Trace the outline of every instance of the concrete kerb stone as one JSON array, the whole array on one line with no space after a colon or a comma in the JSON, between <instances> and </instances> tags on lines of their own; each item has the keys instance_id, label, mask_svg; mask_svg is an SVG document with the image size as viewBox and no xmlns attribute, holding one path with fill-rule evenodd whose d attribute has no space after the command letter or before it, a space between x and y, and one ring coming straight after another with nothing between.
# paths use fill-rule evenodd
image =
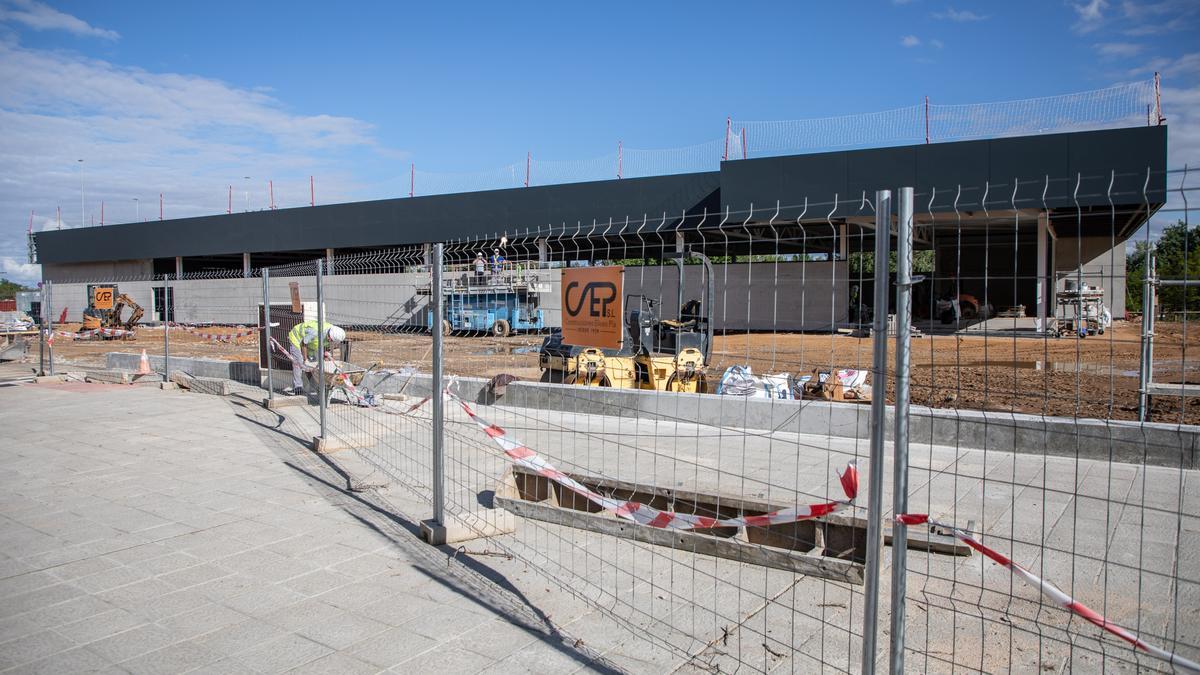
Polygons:
<instances>
[{"instance_id":1,"label":"concrete kerb stone","mask_svg":"<svg viewBox=\"0 0 1200 675\"><path fill-rule=\"evenodd\" d=\"M257 363L186 357L170 356L170 368L172 372L179 371L197 377L221 378L258 386L262 381L262 373ZM140 364L141 354L110 352L106 354L106 368L136 371ZM164 363L162 355L147 355L152 369L162 372Z\"/></svg>"},{"instance_id":2,"label":"concrete kerb stone","mask_svg":"<svg viewBox=\"0 0 1200 675\"><path fill-rule=\"evenodd\" d=\"M89 370L85 372L86 381L91 382L111 384L131 384L132 371L111 369L109 370Z\"/></svg>"},{"instance_id":3,"label":"concrete kerb stone","mask_svg":"<svg viewBox=\"0 0 1200 675\"><path fill-rule=\"evenodd\" d=\"M1027 414L911 407L910 437L915 441L972 449L989 449L1026 454L1043 454L1119 461L1190 469L1200 466L1200 427L1123 421L1036 416ZM736 399L709 395L601 388L513 381L496 404L503 406L587 412L591 414L658 419L719 426L854 438L869 435L869 409L861 404L809 400ZM894 408L887 408L886 439L892 440Z\"/></svg>"},{"instance_id":4,"label":"concrete kerb stone","mask_svg":"<svg viewBox=\"0 0 1200 675\"><path fill-rule=\"evenodd\" d=\"M222 396L227 396L230 392L230 380L222 378L196 377L180 372L173 372L170 377L172 382L192 392Z\"/></svg>"},{"instance_id":5,"label":"concrete kerb stone","mask_svg":"<svg viewBox=\"0 0 1200 675\"><path fill-rule=\"evenodd\" d=\"M488 389L486 378L455 377L456 390L465 400L509 407L568 411L611 416L649 418L737 428L768 430L864 439L869 433L869 408L861 404L810 400L733 399L722 396L589 387L519 381L508 384L504 396L495 397ZM1028 414L945 409L912 406L909 436L915 441L965 448L1100 459L1190 469L1200 467L1200 427L1168 424L1037 416ZM378 394L432 395L430 375L400 371L377 371L366 374L360 387ZM110 365L127 362L136 367L141 355L109 353ZM235 378L229 363L203 359L180 359L180 362L203 362L223 364L228 379L245 379L244 373ZM885 435L891 440L893 408L888 408ZM290 371L275 371L283 378L290 378ZM256 364L244 363L257 371ZM172 370L178 361L172 357ZM289 402L276 405L301 405ZM275 402L287 400L277 396Z\"/></svg>"}]
</instances>

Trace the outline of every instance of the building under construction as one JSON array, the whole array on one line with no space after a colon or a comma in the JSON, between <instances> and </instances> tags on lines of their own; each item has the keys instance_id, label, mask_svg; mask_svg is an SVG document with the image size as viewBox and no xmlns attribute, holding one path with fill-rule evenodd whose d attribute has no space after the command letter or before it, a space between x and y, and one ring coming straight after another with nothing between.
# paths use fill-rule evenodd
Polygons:
<instances>
[{"instance_id":1,"label":"building under construction","mask_svg":"<svg viewBox=\"0 0 1200 675\"><path fill-rule=\"evenodd\" d=\"M929 292L917 294L917 316L937 317L937 298L970 296L997 312L1019 307L1036 322L1054 315L1055 294L1071 278L1102 289L1104 302L1118 319L1125 314L1125 243L1166 200L1167 132L1166 125L723 161L718 171L371 201L50 231L32 235L44 279L55 282L55 308L68 307L68 320L78 320L86 294L60 291L62 285L109 280L146 282L127 287L152 320L163 318L165 294L153 291L155 278L204 272L208 277L252 277L258 268L354 252L366 252L455 240L472 250L490 250L502 241L521 241L548 259L561 259L569 238L575 260L648 260L669 252L700 248L711 258L723 256L732 266L770 258L778 284L800 284L816 292L787 295L768 317L730 312L716 314L719 328L823 330L855 320L857 298L871 297L858 255L872 250L875 233L872 201L876 190L915 187L915 247L929 252ZM736 297L752 282L727 273L725 292ZM724 223L719 237L708 236L705 228ZM558 320L552 311L545 318L549 327ZM247 283L248 298L258 291Z\"/></svg>"}]
</instances>

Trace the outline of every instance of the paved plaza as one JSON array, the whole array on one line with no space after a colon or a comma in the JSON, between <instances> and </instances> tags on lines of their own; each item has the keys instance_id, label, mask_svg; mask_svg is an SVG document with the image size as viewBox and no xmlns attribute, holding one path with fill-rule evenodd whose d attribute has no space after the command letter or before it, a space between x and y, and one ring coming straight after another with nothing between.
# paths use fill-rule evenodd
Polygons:
<instances>
[{"instance_id":1,"label":"paved plaza","mask_svg":"<svg viewBox=\"0 0 1200 675\"><path fill-rule=\"evenodd\" d=\"M0 627L0 672L402 672L491 673L809 671L822 666L855 671L861 655L862 587L533 520L520 520L515 533L437 548L420 541L418 522L430 516L429 407L397 416L408 404L366 409L339 403L329 408L330 437L355 446L321 456L309 448L319 423L315 405L264 410L259 389L237 385L230 396L80 382L29 384L26 367L0 366ZM1200 562L1179 553L1194 548L1200 527L1194 471L914 443L909 503L974 530L1119 622L1161 642L1178 641L1187 656L1199 636ZM765 434L687 423L486 405L479 410L563 468L647 483L790 502L799 495L836 495L836 470L854 457L866 474L866 440L776 432ZM910 551L907 601L909 646L921 670L1123 670L1162 667L1041 601L1035 592L980 556L956 557ZM452 515L483 509L508 464L461 411L450 406L446 415L447 509ZM884 549L882 593L890 589L890 549Z\"/></svg>"},{"instance_id":2,"label":"paved plaza","mask_svg":"<svg viewBox=\"0 0 1200 675\"><path fill-rule=\"evenodd\" d=\"M571 624L589 616L581 604L537 585L536 605L491 568L449 548L433 548L417 539L417 521L428 516L421 503L383 485L359 492L348 490L344 473L271 424L274 415L244 399L198 395L152 387L73 383L14 386L0 386L0 463L0 672L53 673L89 671L143 673L192 672L249 673L306 672L537 672L612 671L616 666L567 633ZM22 372L5 365L0 380Z\"/></svg>"}]
</instances>

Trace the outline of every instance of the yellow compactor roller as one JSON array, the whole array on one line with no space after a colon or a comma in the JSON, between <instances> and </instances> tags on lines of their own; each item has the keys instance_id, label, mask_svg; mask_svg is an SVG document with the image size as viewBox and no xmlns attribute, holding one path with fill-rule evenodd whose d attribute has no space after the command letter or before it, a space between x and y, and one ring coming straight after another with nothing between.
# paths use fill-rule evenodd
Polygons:
<instances>
[{"instance_id":1,"label":"yellow compactor roller","mask_svg":"<svg viewBox=\"0 0 1200 675\"><path fill-rule=\"evenodd\" d=\"M677 254L672 258L678 270L678 318L660 319L656 311L659 301L641 294L627 295L625 305L628 309L624 319L624 337L621 349L613 350L563 345L560 332L545 338L539 358L543 381L579 385L684 392L705 392L707 388L707 370L713 342L713 328L709 313L714 301L712 264L704 254L693 253ZM700 295L705 299L685 301L684 257L697 260L703 276Z\"/></svg>"}]
</instances>

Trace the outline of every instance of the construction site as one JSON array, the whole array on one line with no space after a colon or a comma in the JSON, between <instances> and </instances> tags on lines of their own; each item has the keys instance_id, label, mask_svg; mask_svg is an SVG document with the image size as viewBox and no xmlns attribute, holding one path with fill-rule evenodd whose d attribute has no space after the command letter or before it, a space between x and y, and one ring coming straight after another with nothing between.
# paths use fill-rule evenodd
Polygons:
<instances>
[{"instance_id":1,"label":"construction site","mask_svg":"<svg viewBox=\"0 0 1200 675\"><path fill-rule=\"evenodd\" d=\"M25 550L0 558L0 621L20 648L0 652L0 667L159 669L504 672L869 672L890 662L898 671L1200 671L1200 564L1189 553L1200 540L1196 474L1200 461L1200 340L1192 323L1199 282L1174 263L1150 219L1178 216L1185 231L1196 176L1167 164L1167 126L1160 123L818 153L731 157L727 146L718 170L470 192L30 233L44 282L6 334L0 416L22 443L2 450L9 470L0 538ZM87 413L97 418L86 442L70 422ZM96 624L129 624L113 635Z\"/></svg>"},{"instance_id":2,"label":"construction site","mask_svg":"<svg viewBox=\"0 0 1200 675\"><path fill-rule=\"evenodd\" d=\"M1083 342L1022 336L989 340L951 336L927 336L913 343L912 402L934 408L1001 411L1100 419L1137 420L1138 405L1138 370L1140 359L1140 326L1120 321L1104 336ZM870 369L871 339L848 335L743 333L716 336L710 370L720 373L735 365L749 365L754 372L773 373L789 368L800 375L822 368ZM506 374L532 382L542 378L537 357L544 337L533 334L496 337L489 335L446 341L447 354L462 375L487 379ZM429 340L427 335L349 331L353 357L360 363L377 363L386 368L416 367L428 358ZM162 327L144 327L125 340L57 340L54 346L56 356L69 368L104 368L110 351L139 354L141 350L162 351ZM259 350L257 335L219 342L181 331L172 334L172 353L178 356L257 363ZM1200 386L1200 360L1192 360L1188 369L1182 324L1165 324L1156 337L1157 368L1165 381ZM1200 425L1200 396L1155 398L1149 420ZM207 331L219 335L231 332L230 327L212 327ZM77 333L81 324L63 324L61 330ZM895 392L889 387L889 403Z\"/></svg>"}]
</instances>

